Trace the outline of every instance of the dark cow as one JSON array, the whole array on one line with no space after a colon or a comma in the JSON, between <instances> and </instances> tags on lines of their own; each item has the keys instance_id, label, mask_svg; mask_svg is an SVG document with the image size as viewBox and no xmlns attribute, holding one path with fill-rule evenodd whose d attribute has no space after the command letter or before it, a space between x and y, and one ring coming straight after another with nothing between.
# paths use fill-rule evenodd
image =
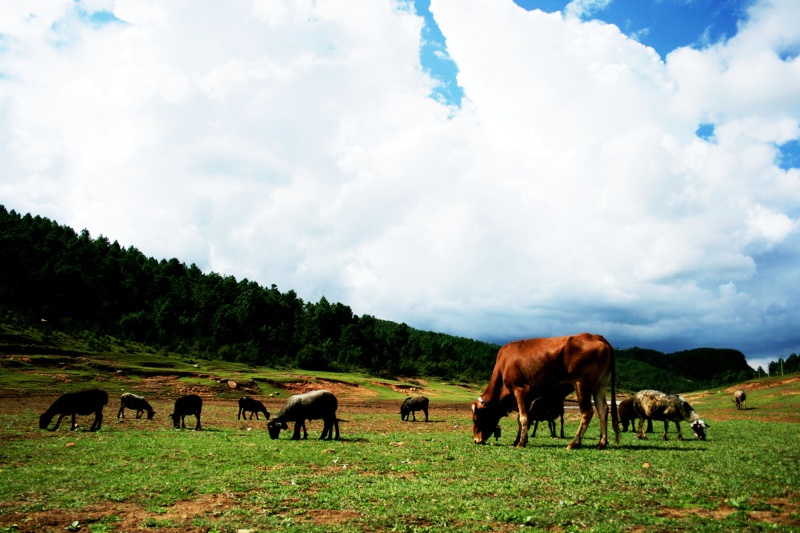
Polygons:
<instances>
[{"instance_id":1,"label":"dark cow","mask_svg":"<svg viewBox=\"0 0 800 533\"><path fill-rule=\"evenodd\" d=\"M332 392L325 390L317 390L291 396L285 405L268 424L267 428L271 439L278 439L281 429L288 429L288 422L295 421L295 426L292 440L299 440L301 427L304 432L304 438L308 438L305 428L305 420L311 420L322 419L324 424L321 439L333 439L333 431L335 427L335 439L339 440L339 428L336 413L338 406L338 401Z\"/></svg>"},{"instance_id":2,"label":"dark cow","mask_svg":"<svg viewBox=\"0 0 800 533\"><path fill-rule=\"evenodd\" d=\"M195 394L181 396L175 401L174 412L168 416L171 418L176 429L185 428L185 416L193 414L196 418L196 425L195 430L201 430L201 422L200 422L202 406L202 398Z\"/></svg>"},{"instance_id":3,"label":"dark cow","mask_svg":"<svg viewBox=\"0 0 800 533\"><path fill-rule=\"evenodd\" d=\"M534 421L532 436L535 439L539 421L547 422L549 431L550 430L551 438L557 438L556 427L556 421L560 416L561 424L560 438L564 438L564 399L559 395L534 399L529 409L529 419Z\"/></svg>"},{"instance_id":4,"label":"dark cow","mask_svg":"<svg viewBox=\"0 0 800 533\"><path fill-rule=\"evenodd\" d=\"M149 403L144 397L130 393L123 393L121 396L121 405L116 418L124 417L124 410L127 408L136 411L136 418L139 419L146 410L148 420L152 419L155 413L155 412Z\"/></svg>"},{"instance_id":5,"label":"dark cow","mask_svg":"<svg viewBox=\"0 0 800 533\"><path fill-rule=\"evenodd\" d=\"M709 427L682 397L677 395L669 395L662 392L651 390L644 390L638 392L634 397L634 409L639 419L638 436L641 440L647 438L642 430L645 419L664 421L664 430L663 439L667 440L668 423L671 421L675 422L679 440L683 440L678 422L685 421L689 422L694 433L701 440L706 440L705 430Z\"/></svg>"},{"instance_id":6,"label":"dark cow","mask_svg":"<svg viewBox=\"0 0 800 533\"><path fill-rule=\"evenodd\" d=\"M618 406L619 417L623 432L627 432L630 424L632 432L636 430L635 422L638 418L634 409L633 403L634 401L633 396L620 402ZM652 423L652 419L647 419L647 433L653 433Z\"/></svg>"},{"instance_id":7,"label":"dark cow","mask_svg":"<svg viewBox=\"0 0 800 533\"><path fill-rule=\"evenodd\" d=\"M619 428L615 389L615 361L613 348L602 336L583 333L578 335L552 338L542 338L525 340L509 343L499 350L493 372L487 387L481 396L471 405L474 429L473 441L483 445L492 434L499 420L515 409L519 412L519 431L515 446L523 447L527 444L529 424L529 406L535 398L551 395L556 395L568 385L575 389L581 413L581 424L574 438L567 448L572 449L579 447L593 415L592 398L594 399L600 421L601 436L598 445L599 449L605 448L608 442L606 388L611 381L611 414L617 445L619 441Z\"/></svg>"},{"instance_id":8,"label":"dark cow","mask_svg":"<svg viewBox=\"0 0 800 533\"><path fill-rule=\"evenodd\" d=\"M409 414L411 415L413 420L416 421L415 415L415 411L423 411L425 415L425 421L428 422L428 415L429 399L424 396L417 396L406 398L401 407L400 413L401 415L401 420L408 420Z\"/></svg>"},{"instance_id":9,"label":"dark cow","mask_svg":"<svg viewBox=\"0 0 800 533\"><path fill-rule=\"evenodd\" d=\"M244 416L245 420L247 412L250 412L250 420L255 413L257 420L260 420L259 413L263 413L266 420L269 420L270 414L262 402L251 397L243 396L238 400L239 410L237 416L237 420Z\"/></svg>"},{"instance_id":10,"label":"dark cow","mask_svg":"<svg viewBox=\"0 0 800 533\"><path fill-rule=\"evenodd\" d=\"M70 431L74 431L77 427L76 420L76 415L85 415L96 414L89 431L98 431L101 427L103 416L103 408L108 402L108 394L100 389L94 388L75 392L66 393L59 397L40 417L39 425L42 430L47 428L55 415L60 415L52 431L58 430L62 417L72 415Z\"/></svg>"},{"instance_id":11,"label":"dark cow","mask_svg":"<svg viewBox=\"0 0 800 533\"><path fill-rule=\"evenodd\" d=\"M740 389L735 392L733 400L736 405L737 410L746 409L746 395L745 391Z\"/></svg>"}]
</instances>

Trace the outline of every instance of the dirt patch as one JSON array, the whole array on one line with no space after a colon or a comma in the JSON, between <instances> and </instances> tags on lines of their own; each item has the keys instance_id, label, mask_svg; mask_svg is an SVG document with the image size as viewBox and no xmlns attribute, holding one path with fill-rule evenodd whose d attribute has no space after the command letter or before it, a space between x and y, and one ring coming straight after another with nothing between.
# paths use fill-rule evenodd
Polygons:
<instances>
[{"instance_id":1,"label":"dirt patch","mask_svg":"<svg viewBox=\"0 0 800 533\"><path fill-rule=\"evenodd\" d=\"M320 389L329 390L336 396L341 399L350 398L364 398L377 397L378 393L363 387L360 387L356 384L338 380L318 379L303 380L290 382L282 384L282 385L289 395L298 394Z\"/></svg>"},{"instance_id":2,"label":"dirt patch","mask_svg":"<svg viewBox=\"0 0 800 533\"><path fill-rule=\"evenodd\" d=\"M102 505L92 505L80 510L55 510L27 512L11 512L0 514L0 526L14 527L14 531L27 532L38 532L48 530L90 532L90 525L102 522L112 524L115 531L126 531L141 530L161 524L177 525L183 532L206 532L208 527L192 527L192 521L199 516L215 516L235 506L236 502L227 494L214 494L212 495L201 495L192 500L176 502L173 506L163 508L163 512L151 512L134 503L109 503Z\"/></svg>"},{"instance_id":3,"label":"dirt patch","mask_svg":"<svg viewBox=\"0 0 800 533\"><path fill-rule=\"evenodd\" d=\"M746 515L753 521L777 525L794 526L800 525L800 521L794 518L798 515L798 506L796 498L793 500L787 497L770 499L767 503L770 509L762 510L753 510L745 511ZM725 519L740 510L724 504L716 509L692 508L663 508L658 511L659 516L670 518L682 519L689 515L716 521Z\"/></svg>"},{"instance_id":4,"label":"dirt patch","mask_svg":"<svg viewBox=\"0 0 800 533\"><path fill-rule=\"evenodd\" d=\"M729 387L723 390L732 394L737 390L743 390L747 392L777 387L796 382L800 380L800 376L792 376L777 381L759 382L752 382L740 384Z\"/></svg>"}]
</instances>

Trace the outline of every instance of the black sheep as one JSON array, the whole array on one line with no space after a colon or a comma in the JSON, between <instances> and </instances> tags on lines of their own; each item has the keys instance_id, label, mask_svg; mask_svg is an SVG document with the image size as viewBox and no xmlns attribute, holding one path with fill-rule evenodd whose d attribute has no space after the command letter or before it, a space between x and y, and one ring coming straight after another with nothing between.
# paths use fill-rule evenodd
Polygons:
<instances>
[{"instance_id":1,"label":"black sheep","mask_svg":"<svg viewBox=\"0 0 800 533\"><path fill-rule=\"evenodd\" d=\"M300 428L304 429L306 439L305 420L323 419L324 424L321 439L331 439L335 427L336 434L335 439L339 440L339 428L336 413L338 402L335 396L327 390L319 390L291 396L285 405L268 424L268 429L271 439L277 439L282 429L288 429L288 422L296 422L292 439L297 441L300 437Z\"/></svg>"},{"instance_id":2,"label":"black sheep","mask_svg":"<svg viewBox=\"0 0 800 533\"><path fill-rule=\"evenodd\" d=\"M96 416L89 431L98 431L101 427L104 407L108 402L108 394L102 390L95 388L75 392L65 393L54 402L40 418L39 424L41 429L46 429L55 415L60 415L53 430L57 430L63 417L68 415L72 416L71 432L76 429L76 415L88 415L94 413Z\"/></svg>"},{"instance_id":3,"label":"black sheep","mask_svg":"<svg viewBox=\"0 0 800 533\"><path fill-rule=\"evenodd\" d=\"M423 411L425 415L425 421L428 422L428 417L429 399L424 396L415 396L413 397L406 398L401 406L400 415L401 413L401 420L407 421L410 413L413 420L416 421L415 415L415 411Z\"/></svg>"},{"instance_id":4,"label":"black sheep","mask_svg":"<svg viewBox=\"0 0 800 533\"><path fill-rule=\"evenodd\" d=\"M155 412L149 403L144 397L129 393L123 393L121 396L121 405L118 413L117 418L124 417L124 409L127 408L136 411L136 417L137 419L141 417L146 410L148 414L147 417L148 420L153 418Z\"/></svg>"},{"instance_id":5,"label":"black sheep","mask_svg":"<svg viewBox=\"0 0 800 533\"><path fill-rule=\"evenodd\" d=\"M237 421L241 417L246 417L247 412L250 412L250 420L254 414L259 421L259 413L264 413L266 421L270 419L270 414L262 402L250 397L244 396L238 401L239 409L237 416Z\"/></svg>"},{"instance_id":6,"label":"black sheep","mask_svg":"<svg viewBox=\"0 0 800 533\"><path fill-rule=\"evenodd\" d=\"M181 396L175 401L174 412L168 416L173 420L174 428L185 428L185 416L190 415L195 415L197 422L195 430L201 430L201 425L200 421L202 406L202 398L195 394Z\"/></svg>"},{"instance_id":7,"label":"black sheep","mask_svg":"<svg viewBox=\"0 0 800 533\"><path fill-rule=\"evenodd\" d=\"M560 436L564 439L564 410L563 399L560 395L538 398L533 401L529 409L529 420L534 421L532 437L535 438L539 421L546 421L551 434L551 438L557 438L556 427L556 421L560 416L561 424Z\"/></svg>"},{"instance_id":8,"label":"black sheep","mask_svg":"<svg viewBox=\"0 0 800 533\"><path fill-rule=\"evenodd\" d=\"M633 406L634 399L631 397L620 402L618 407L619 419L622 426L622 431L627 432L630 424L632 432L636 430L635 423L638 418ZM647 418L647 426L646 433L653 433L652 420Z\"/></svg>"}]
</instances>

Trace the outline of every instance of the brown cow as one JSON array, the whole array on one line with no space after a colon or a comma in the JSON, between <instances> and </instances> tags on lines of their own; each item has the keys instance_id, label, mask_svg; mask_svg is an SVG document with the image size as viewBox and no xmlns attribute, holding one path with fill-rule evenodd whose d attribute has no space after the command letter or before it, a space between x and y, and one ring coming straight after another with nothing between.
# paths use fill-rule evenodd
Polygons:
<instances>
[{"instance_id":1,"label":"brown cow","mask_svg":"<svg viewBox=\"0 0 800 533\"><path fill-rule=\"evenodd\" d=\"M745 391L740 389L735 392L733 400L736 405L737 410L746 409L746 395Z\"/></svg>"},{"instance_id":2,"label":"brown cow","mask_svg":"<svg viewBox=\"0 0 800 533\"><path fill-rule=\"evenodd\" d=\"M516 409L519 413L519 430L515 446L523 447L527 445L529 424L529 407L534 399L558 394L569 386L574 387L582 414L580 426L573 440L566 448L573 449L579 447L593 415L592 398L594 399L600 421L601 437L597 447L601 449L608 445L606 387L611 381L611 411L617 445L620 438L615 389L615 369L614 350L602 336L583 333L578 335L561 337L531 339L513 342L505 345L499 351L489 384L477 401L472 403L474 434L474 443L483 444L492 435L499 419Z\"/></svg>"}]
</instances>

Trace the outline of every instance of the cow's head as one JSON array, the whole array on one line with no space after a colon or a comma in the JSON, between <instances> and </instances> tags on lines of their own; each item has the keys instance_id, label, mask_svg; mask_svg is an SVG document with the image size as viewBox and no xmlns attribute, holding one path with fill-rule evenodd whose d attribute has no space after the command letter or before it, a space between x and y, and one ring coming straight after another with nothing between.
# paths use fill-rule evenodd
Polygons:
<instances>
[{"instance_id":1,"label":"cow's head","mask_svg":"<svg viewBox=\"0 0 800 533\"><path fill-rule=\"evenodd\" d=\"M488 439L494 434L501 417L496 410L489 406L480 398L471 404L474 434L473 439L476 444L485 444Z\"/></svg>"},{"instance_id":2,"label":"cow's head","mask_svg":"<svg viewBox=\"0 0 800 533\"><path fill-rule=\"evenodd\" d=\"M288 429L286 422L276 420L272 420L267 424L267 428L271 439L278 439L281 429Z\"/></svg>"},{"instance_id":3,"label":"cow's head","mask_svg":"<svg viewBox=\"0 0 800 533\"><path fill-rule=\"evenodd\" d=\"M699 440L706 440L706 429L710 427L710 426L700 419L693 421L691 427L693 431Z\"/></svg>"}]
</instances>

